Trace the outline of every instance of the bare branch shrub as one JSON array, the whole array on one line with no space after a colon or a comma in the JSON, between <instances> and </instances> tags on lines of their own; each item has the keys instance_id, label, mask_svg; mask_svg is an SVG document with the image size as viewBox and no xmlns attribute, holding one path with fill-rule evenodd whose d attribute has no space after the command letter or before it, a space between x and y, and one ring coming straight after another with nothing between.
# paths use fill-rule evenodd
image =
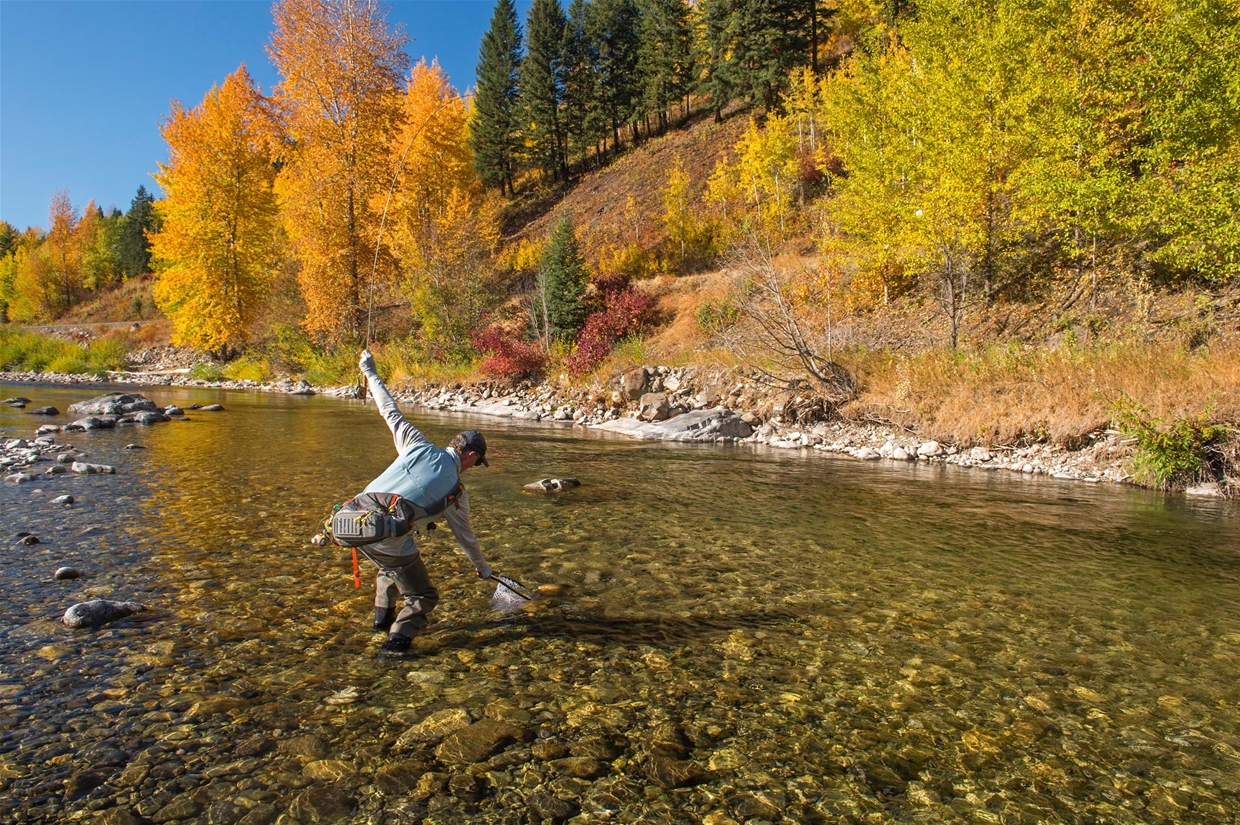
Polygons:
<instances>
[{"instance_id":1,"label":"bare branch shrub","mask_svg":"<svg viewBox=\"0 0 1240 825\"><path fill-rule=\"evenodd\" d=\"M782 390L797 391L807 389L825 401L830 412L857 397L855 377L831 358L831 315L828 309L828 296L822 294L811 274L804 270L783 270L776 266L769 241L752 235L744 243L734 247L730 255L730 266L741 278L736 302L743 321L724 330L721 336L728 347L755 371L759 379Z\"/></svg>"}]
</instances>

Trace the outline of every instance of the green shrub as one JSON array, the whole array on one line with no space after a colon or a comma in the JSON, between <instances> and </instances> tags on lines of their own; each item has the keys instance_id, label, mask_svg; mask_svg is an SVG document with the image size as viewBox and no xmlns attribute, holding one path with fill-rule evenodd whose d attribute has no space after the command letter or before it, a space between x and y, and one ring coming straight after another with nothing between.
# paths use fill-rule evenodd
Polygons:
<instances>
[{"instance_id":1,"label":"green shrub","mask_svg":"<svg viewBox=\"0 0 1240 825\"><path fill-rule=\"evenodd\" d=\"M92 341L87 349L86 360L93 372L105 372L109 370L119 371L125 369L127 363L128 345L123 338L111 336Z\"/></svg>"},{"instance_id":2,"label":"green shrub","mask_svg":"<svg viewBox=\"0 0 1240 825\"><path fill-rule=\"evenodd\" d=\"M195 380L214 382L220 381L224 378L224 374L219 365L213 362L197 362L190 368L189 377Z\"/></svg>"},{"instance_id":3,"label":"green shrub","mask_svg":"<svg viewBox=\"0 0 1240 825\"><path fill-rule=\"evenodd\" d=\"M83 353L79 354L65 353L52 360L41 372L47 372L74 375L96 372L90 369Z\"/></svg>"},{"instance_id":4,"label":"green shrub","mask_svg":"<svg viewBox=\"0 0 1240 825\"><path fill-rule=\"evenodd\" d=\"M1196 416L1177 418L1168 423L1154 417L1141 405L1127 399L1117 404L1117 417L1122 431L1138 441L1132 464L1134 478L1139 482L1166 489L1189 485L1207 478L1221 476L1225 458L1220 446L1234 434L1231 427L1211 422L1209 412L1204 412Z\"/></svg>"},{"instance_id":5,"label":"green shrub","mask_svg":"<svg viewBox=\"0 0 1240 825\"><path fill-rule=\"evenodd\" d=\"M700 331L707 335L716 335L732 327L739 321L741 313L740 308L732 299L725 297L717 303L710 300L704 301L695 308L694 317Z\"/></svg>"},{"instance_id":6,"label":"green shrub","mask_svg":"<svg viewBox=\"0 0 1240 825\"><path fill-rule=\"evenodd\" d=\"M78 343L22 330L0 329L0 369L11 371L57 372L67 374L90 374L101 375L109 370L122 370L125 365L128 346L123 338L111 336L92 341L86 349Z\"/></svg>"},{"instance_id":7,"label":"green shrub","mask_svg":"<svg viewBox=\"0 0 1240 825\"><path fill-rule=\"evenodd\" d=\"M223 370L224 377L231 380L264 382L270 380L271 374L268 363L266 359L247 355L239 358L226 365Z\"/></svg>"}]
</instances>

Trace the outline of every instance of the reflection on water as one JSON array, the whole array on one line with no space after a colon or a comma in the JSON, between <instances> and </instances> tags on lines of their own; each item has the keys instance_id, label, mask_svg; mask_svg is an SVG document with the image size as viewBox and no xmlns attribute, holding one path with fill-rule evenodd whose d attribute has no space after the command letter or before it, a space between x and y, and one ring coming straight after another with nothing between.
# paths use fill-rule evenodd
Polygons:
<instances>
[{"instance_id":1,"label":"reflection on water","mask_svg":"<svg viewBox=\"0 0 1240 825\"><path fill-rule=\"evenodd\" d=\"M941 467L892 466L778 452L652 444L551 427L428 415L415 418L440 445L467 424L486 430L494 466L467 474L481 543L493 566L546 594L513 614L490 609L495 584L478 581L444 529L422 544L444 599L412 662L376 660L368 580L355 592L348 554L306 544L329 504L353 495L392 458L391 438L371 406L337 400L159 388L146 393L159 403L223 402L227 411L147 428L78 434L65 439L121 473L111 477L55 477L0 488L4 534L30 529L45 543L0 554L0 819L55 822L99 812L170 822L573 822L1232 821L1240 803L1240 549L1240 514L1233 505ZM56 621L70 603L94 596L139 600L153 611L94 631L70 631ZM61 409L93 392L60 388L4 387ZM569 474L584 485L552 498L521 493L524 482ZM0 408L0 432L28 436L38 421ZM86 571L75 583L51 580L61 563ZM79 500L69 512L49 502L66 491Z\"/></svg>"}]
</instances>

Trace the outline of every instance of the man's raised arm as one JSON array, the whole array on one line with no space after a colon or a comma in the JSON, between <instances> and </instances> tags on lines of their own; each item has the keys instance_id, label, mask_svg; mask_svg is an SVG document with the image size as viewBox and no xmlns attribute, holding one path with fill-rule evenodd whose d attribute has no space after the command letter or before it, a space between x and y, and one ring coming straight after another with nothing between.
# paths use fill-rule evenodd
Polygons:
<instances>
[{"instance_id":1,"label":"man's raised arm","mask_svg":"<svg viewBox=\"0 0 1240 825\"><path fill-rule=\"evenodd\" d=\"M375 401L379 412L384 418L393 434L396 447L399 453L412 444L428 440L421 432L403 416L376 370L374 359L370 352L364 348L361 354L359 365L368 382L369 390Z\"/></svg>"}]
</instances>

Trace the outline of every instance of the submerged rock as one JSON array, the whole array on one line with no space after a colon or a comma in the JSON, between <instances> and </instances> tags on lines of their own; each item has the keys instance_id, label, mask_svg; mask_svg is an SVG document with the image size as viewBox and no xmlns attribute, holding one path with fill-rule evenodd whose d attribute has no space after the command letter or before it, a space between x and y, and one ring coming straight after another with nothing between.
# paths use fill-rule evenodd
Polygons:
<instances>
[{"instance_id":1,"label":"submerged rock","mask_svg":"<svg viewBox=\"0 0 1240 825\"><path fill-rule=\"evenodd\" d=\"M145 606L133 601L120 602L102 599L73 604L62 617L62 622L70 627L81 627L94 628L115 620L126 617L145 610Z\"/></svg>"},{"instance_id":2,"label":"submerged rock","mask_svg":"<svg viewBox=\"0 0 1240 825\"><path fill-rule=\"evenodd\" d=\"M579 479L569 477L560 479L545 478L529 484L524 485L523 489L530 492L551 493L580 486Z\"/></svg>"},{"instance_id":3,"label":"submerged rock","mask_svg":"<svg viewBox=\"0 0 1240 825\"><path fill-rule=\"evenodd\" d=\"M27 415L45 415L54 416L59 414L59 410L54 406L43 406L27 411Z\"/></svg>"},{"instance_id":4,"label":"submerged rock","mask_svg":"<svg viewBox=\"0 0 1240 825\"><path fill-rule=\"evenodd\" d=\"M521 741L530 738L528 731L496 720L484 719L446 737L434 753L443 763L461 765L482 762L502 747L514 741Z\"/></svg>"}]
</instances>

